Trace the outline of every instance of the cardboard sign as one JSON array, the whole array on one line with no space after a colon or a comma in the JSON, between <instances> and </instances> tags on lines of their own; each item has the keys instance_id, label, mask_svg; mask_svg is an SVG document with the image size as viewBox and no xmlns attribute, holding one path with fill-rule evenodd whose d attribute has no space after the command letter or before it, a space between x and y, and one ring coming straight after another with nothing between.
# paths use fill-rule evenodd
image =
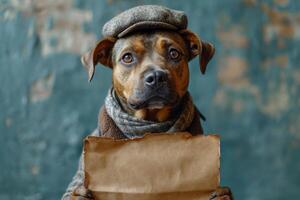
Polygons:
<instances>
[{"instance_id":1,"label":"cardboard sign","mask_svg":"<svg viewBox=\"0 0 300 200\"><path fill-rule=\"evenodd\" d=\"M131 140L115 140L108 138L94 137L90 136L85 139L84 152L85 187L91 190L96 200L166 200L170 199L191 200L208 200L211 193L219 186L220 172L220 145L219 136L215 135L197 136L192 136L188 133L179 133L177 134L156 134L146 135L144 138Z\"/></svg>"}]
</instances>

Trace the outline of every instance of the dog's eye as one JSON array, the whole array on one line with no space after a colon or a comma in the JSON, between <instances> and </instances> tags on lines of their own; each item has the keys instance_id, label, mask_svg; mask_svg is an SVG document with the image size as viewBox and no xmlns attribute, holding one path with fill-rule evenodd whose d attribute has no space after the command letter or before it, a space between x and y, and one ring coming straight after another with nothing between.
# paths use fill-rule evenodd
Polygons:
<instances>
[{"instance_id":1,"label":"dog's eye","mask_svg":"<svg viewBox=\"0 0 300 200\"><path fill-rule=\"evenodd\" d=\"M122 61L127 64L129 64L133 62L133 55L130 53L125 53L122 57Z\"/></svg>"},{"instance_id":2,"label":"dog's eye","mask_svg":"<svg viewBox=\"0 0 300 200\"><path fill-rule=\"evenodd\" d=\"M177 50L173 48L171 50L170 48L169 54L171 59L172 59L176 60L180 58L180 52Z\"/></svg>"}]
</instances>

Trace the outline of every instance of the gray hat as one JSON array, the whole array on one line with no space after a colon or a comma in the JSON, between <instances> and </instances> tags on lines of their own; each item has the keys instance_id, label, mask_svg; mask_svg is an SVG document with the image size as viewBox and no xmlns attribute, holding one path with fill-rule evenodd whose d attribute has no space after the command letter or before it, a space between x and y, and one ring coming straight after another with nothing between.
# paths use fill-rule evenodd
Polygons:
<instances>
[{"instance_id":1,"label":"gray hat","mask_svg":"<svg viewBox=\"0 0 300 200\"><path fill-rule=\"evenodd\" d=\"M103 26L102 33L104 37L115 37L120 38L128 34L139 30L158 29L177 30L186 29L188 24L187 17L183 12L167 8L162 6L152 5L144 5L142 6L138 6L125 11L116 16L110 20Z\"/></svg>"}]
</instances>

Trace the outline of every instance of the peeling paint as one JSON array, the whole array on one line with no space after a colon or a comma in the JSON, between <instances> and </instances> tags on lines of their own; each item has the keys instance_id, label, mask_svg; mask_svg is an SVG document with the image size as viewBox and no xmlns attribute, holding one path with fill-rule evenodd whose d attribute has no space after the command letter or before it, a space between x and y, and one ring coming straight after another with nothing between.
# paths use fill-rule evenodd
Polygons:
<instances>
[{"instance_id":1,"label":"peeling paint","mask_svg":"<svg viewBox=\"0 0 300 200\"><path fill-rule=\"evenodd\" d=\"M290 101L289 92L285 83L284 83L280 85L279 90L275 89L268 95L266 101L263 101L259 103L260 110L264 113L274 117L281 115L281 113L287 111L289 108Z\"/></svg>"},{"instance_id":2,"label":"peeling paint","mask_svg":"<svg viewBox=\"0 0 300 200\"><path fill-rule=\"evenodd\" d=\"M254 83L248 75L248 70L256 66L251 66L248 59L244 53L249 45L249 39L243 30L245 26L241 23L231 23L229 28L223 25L219 27L217 35L224 49L220 53L222 59L218 60L219 69L218 72L218 79L223 88L219 89L215 94L214 101L218 106L225 105L231 107L232 112L238 112L243 109L244 104L231 97L231 92L238 94L245 91L253 97L259 111L267 115L272 118L276 118L281 113L287 112L291 103L290 94L297 95L297 91L296 87L291 87L288 90L285 74L280 74L280 77L285 77L281 81L280 86L274 86L275 83L270 80L266 80L264 84L273 84L273 86L264 88ZM280 11L272 7L267 4L256 1L243 1L248 6L254 6L258 4L261 9L267 16L267 21L263 27L263 36L265 44L270 44L272 40L276 39L278 49L282 49L283 53L270 55L264 58L261 64L264 73L270 73L274 68L278 67L283 70L287 68L291 65L290 60L290 55L288 52L287 40L298 40L298 30L300 30L300 15L297 13L291 13L284 11ZM276 1L275 3L283 7L290 3L287 1ZM297 70L292 76L297 84L298 80ZM234 19L228 19L227 23L232 21ZM230 88L224 91L224 87ZM239 55L237 57L236 53L237 51Z\"/></svg>"},{"instance_id":3,"label":"peeling paint","mask_svg":"<svg viewBox=\"0 0 300 200\"><path fill-rule=\"evenodd\" d=\"M264 69L268 69L273 67L277 67L286 68L288 66L289 60L289 56L284 54L282 55L278 55L274 57L270 58L267 58L267 59L263 61L262 66Z\"/></svg>"},{"instance_id":4,"label":"peeling paint","mask_svg":"<svg viewBox=\"0 0 300 200\"><path fill-rule=\"evenodd\" d=\"M229 28L227 29L229 30L220 29L222 30L218 31L218 37L221 41L225 48L246 48L248 45L248 39L245 35L242 27L240 26L234 26Z\"/></svg>"},{"instance_id":5,"label":"peeling paint","mask_svg":"<svg viewBox=\"0 0 300 200\"><path fill-rule=\"evenodd\" d=\"M230 95L224 90L226 89L219 89L216 93L214 97L213 101L218 107L219 108L224 109L228 109L235 113L239 113L243 112L245 107L244 102L240 99L234 99L230 98Z\"/></svg>"},{"instance_id":6,"label":"peeling paint","mask_svg":"<svg viewBox=\"0 0 300 200\"><path fill-rule=\"evenodd\" d=\"M247 69L247 65L246 61L242 58L234 56L228 56L223 59L222 67L220 69L218 73L218 78L220 82L220 83L229 85L234 87L235 85L239 85L244 83L248 81L245 78L245 74Z\"/></svg>"},{"instance_id":7,"label":"peeling paint","mask_svg":"<svg viewBox=\"0 0 300 200\"><path fill-rule=\"evenodd\" d=\"M51 73L46 76L32 83L30 91L30 102L34 103L46 100L50 95L51 95L54 82L55 79L54 74Z\"/></svg>"},{"instance_id":8,"label":"peeling paint","mask_svg":"<svg viewBox=\"0 0 300 200\"><path fill-rule=\"evenodd\" d=\"M283 7L287 6L289 4L289 0L274 0L274 3Z\"/></svg>"},{"instance_id":9,"label":"peeling paint","mask_svg":"<svg viewBox=\"0 0 300 200\"><path fill-rule=\"evenodd\" d=\"M261 8L264 13L269 17L269 21L264 27L264 40L267 44L268 43L275 38L295 39L299 40L300 38L300 14L298 13L289 13L284 11L280 11L274 8L272 8L266 4L261 4Z\"/></svg>"},{"instance_id":10,"label":"peeling paint","mask_svg":"<svg viewBox=\"0 0 300 200\"><path fill-rule=\"evenodd\" d=\"M253 6L257 4L257 0L244 0L243 2L248 6Z\"/></svg>"},{"instance_id":11,"label":"peeling paint","mask_svg":"<svg viewBox=\"0 0 300 200\"><path fill-rule=\"evenodd\" d=\"M68 52L77 54L81 54L88 50L91 45L95 43L96 39L95 34L91 33L84 32L83 28L83 24L86 23L91 22L93 16L91 11L78 9L73 7L73 0L57 1L47 0L43 1L33 0L28 0L24 1L20 0L15 0L11 2L13 7L17 11L21 11L24 15L33 16L36 18L36 29L37 33L41 40L42 50L42 55L47 56L55 53L64 52ZM55 39L55 44L52 43L53 39Z\"/></svg>"}]
</instances>

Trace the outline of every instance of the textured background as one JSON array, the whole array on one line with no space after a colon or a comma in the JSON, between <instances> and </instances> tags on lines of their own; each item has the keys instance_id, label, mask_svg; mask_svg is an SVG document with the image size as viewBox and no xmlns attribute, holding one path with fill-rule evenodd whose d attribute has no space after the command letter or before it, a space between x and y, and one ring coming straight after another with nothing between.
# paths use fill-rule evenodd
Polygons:
<instances>
[{"instance_id":1,"label":"textured background","mask_svg":"<svg viewBox=\"0 0 300 200\"><path fill-rule=\"evenodd\" d=\"M231 186L235 194L237 200L279 200L299 198L300 178L300 52L300 0L275 0L270 1L248 0L163 1L79 0L63 0L59 1L43 0L0 0L0 172L0 199L29 200L59 199L77 168L77 160L81 151L82 139L96 127L97 113L111 83L111 70L98 66L94 81L89 85L86 74L80 63L80 55L93 45L95 41L101 37L100 30L104 22L123 10L139 4L159 4L186 11L189 17L189 27L204 39L215 44L217 52L207 71L205 76L200 75L196 60L191 63L191 79L190 90L196 104L208 119L204 124L206 132L219 133L222 137L222 184Z\"/></svg>"}]
</instances>

